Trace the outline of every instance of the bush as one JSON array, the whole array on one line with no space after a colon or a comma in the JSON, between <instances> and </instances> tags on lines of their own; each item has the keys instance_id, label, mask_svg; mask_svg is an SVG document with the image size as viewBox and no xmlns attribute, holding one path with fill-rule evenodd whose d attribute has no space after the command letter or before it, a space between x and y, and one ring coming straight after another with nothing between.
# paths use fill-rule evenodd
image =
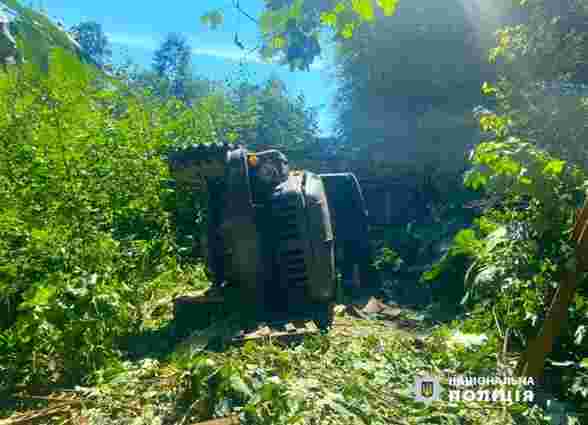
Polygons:
<instances>
[{"instance_id":1,"label":"bush","mask_svg":"<svg viewBox=\"0 0 588 425\"><path fill-rule=\"evenodd\" d=\"M165 270L177 269L168 211L163 206L174 206L173 191L167 188L168 170L162 155L168 147L169 131L179 132L178 119L166 113L170 105L146 106L66 53L55 51L48 74L40 74L29 66L0 75L0 318L0 375L11 379L47 383L77 379L86 372L117 356L114 340L138 327L140 316L138 306L146 283Z\"/></svg>"}]
</instances>

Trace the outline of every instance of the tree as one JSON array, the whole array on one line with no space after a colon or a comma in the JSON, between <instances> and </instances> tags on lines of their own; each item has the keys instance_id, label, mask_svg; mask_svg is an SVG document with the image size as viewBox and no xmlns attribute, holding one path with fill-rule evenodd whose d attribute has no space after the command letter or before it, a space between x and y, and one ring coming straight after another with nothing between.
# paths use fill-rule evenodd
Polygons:
<instances>
[{"instance_id":1,"label":"tree","mask_svg":"<svg viewBox=\"0 0 588 425\"><path fill-rule=\"evenodd\" d=\"M491 51L490 58L497 66L500 75L496 86L485 83L482 90L496 102L496 112L484 111L479 118L481 128L491 136L478 145L472 155L474 167L466 176L466 183L474 188L484 187L490 195L500 200L500 209L485 212L487 216L506 228L518 220L524 222L528 236L517 241L516 249L521 249L516 256L490 241L494 258L485 262L486 277L481 279L482 271L472 280L491 294L485 298L486 310L496 310L501 329L505 329L505 347L508 341L509 329L517 329L517 335L511 338L522 344L526 351L519 360L517 373L542 379L546 357L558 350L558 356L577 361L588 356L585 341L587 293L580 276L585 270L585 241L586 207L576 214L588 183L587 114L586 90L588 79L588 57L586 53L588 38L588 4L582 0L566 0L558 2L535 0L521 2L520 24L503 27L497 34L497 46ZM569 392L580 394L581 382L576 380ZM561 348L574 347L570 354Z\"/></svg>"},{"instance_id":2,"label":"tree","mask_svg":"<svg viewBox=\"0 0 588 425\"><path fill-rule=\"evenodd\" d=\"M585 174L588 170L588 155L586 117L588 112L585 89L588 82L588 57L586 47L588 40L588 4L581 0L566 0L554 3L546 0L538 0L527 4L520 2L527 17L525 24L503 28L498 35L499 45L492 51L491 59L498 64L502 77L496 89L488 88L489 93L498 96L498 110L508 121L510 135L527 141L556 158L552 163L562 170L561 176L563 182L569 171L577 167ZM569 325L570 319L569 309L578 311L578 304L574 303L575 291L581 281L580 275L586 268L580 257L585 254L585 242L579 247L573 246L579 255L573 263L578 266L562 265L558 278L559 285L556 291L545 298L545 319L536 335L529 339L526 351L519 361L518 370L519 374L542 378L546 358L556 347L557 337L571 331L577 336L578 327L583 328L586 321ZM564 191L562 182L558 181L558 187L553 191L559 204L546 203L544 209L550 224L543 230L544 238L557 238L558 221L568 224L564 219L574 206L576 200ZM585 226L585 207L576 217L573 245L578 241L578 226ZM537 189L548 192L544 186Z\"/></svg>"},{"instance_id":3,"label":"tree","mask_svg":"<svg viewBox=\"0 0 588 425\"><path fill-rule=\"evenodd\" d=\"M586 24L588 17L588 4L581 0L566 0L554 3L546 0L524 3L522 10L525 24L503 27L498 34L498 46L491 51L491 60L497 65L500 77L496 88L488 87L488 93L496 95L498 113L507 116L511 134L528 140L556 156L588 169L588 147L586 143L588 128L584 125L587 110L585 98L588 81L588 28Z\"/></svg>"},{"instance_id":4,"label":"tree","mask_svg":"<svg viewBox=\"0 0 588 425\"><path fill-rule=\"evenodd\" d=\"M220 83L212 81L205 77L189 74L182 80L183 90L179 93L173 90L173 82L166 76L161 77L159 73L152 69L145 69L137 64L128 56L123 62L114 67L112 74L116 76L126 87L134 91L135 95L142 94L145 102L164 102L169 100L177 94L181 95L180 100L187 105L192 105L201 99L209 95L219 87ZM178 89L178 83L174 87Z\"/></svg>"},{"instance_id":5,"label":"tree","mask_svg":"<svg viewBox=\"0 0 588 425\"><path fill-rule=\"evenodd\" d=\"M265 59L279 58L293 70L307 70L321 54L321 32L325 29L329 30L334 41L339 41L351 38L355 29L365 22L370 23L374 21L377 15L391 16L395 13L399 0L376 0L375 5L373 0L271 0L265 1L264 13L258 18L253 16L240 6L239 0L233 0L234 9L258 25L262 35L262 43L250 50L257 50ZM201 16L201 22L213 28L219 27L223 21L223 11L213 10ZM241 48L246 50L247 46L242 45L236 33L234 41Z\"/></svg>"},{"instance_id":6,"label":"tree","mask_svg":"<svg viewBox=\"0 0 588 425\"><path fill-rule=\"evenodd\" d=\"M399 7L395 17L380 17L371 24L358 27L352 38L340 42L337 51L337 75L340 87L336 103L339 115L338 128L340 136L345 140L370 144L396 140L394 150L420 146L418 155L411 155L417 161L423 161L422 155L437 156L445 152L461 160L464 148L475 136L475 127L466 122L466 115L481 99L480 87L484 79L493 76L491 67L485 65L486 53L480 39L491 37L491 31L480 35L460 1L449 0L441 3L429 0L415 0L403 8ZM415 142L406 143L407 139Z\"/></svg>"},{"instance_id":7,"label":"tree","mask_svg":"<svg viewBox=\"0 0 588 425\"><path fill-rule=\"evenodd\" d=\"M102 68L111 60L112 54L109 41L102 28L101 24L93 21L86 21L72 27L70 31L74 39L80 46L83 51L98 67Z\"/></svg>"},{"instance_id":8,"label":"tree","mask_svg":"<svg viewBox=\"0 0 588 425\"><path fill-rule=\"evenodd\" d=\"M182 100L186 100L187 96L187 86L192 77L191 56L191 48L186 38L180 34L174 33L169 33L154 55L152 68L157 77L167 82L168 94Z\"/></svg>"},{"instance_id":9,"label":"tree","mask_svg":"<svg viewBox=\"0 0 588 425\"><path fill-rule=\"evenodd\" d=\"M252 149L257 150L272 148L280 149L292 159L296 159L296 157L318 141L318 120L316 111L307 105L303 94L293 98L288 92L283 81L273 75L262 85L243 83L239 85L229 93L236 110L235 114L242 117L241 121L250 123L234 133L239 135L239 142L245 144Z\"/></svg>"}]
</instances>

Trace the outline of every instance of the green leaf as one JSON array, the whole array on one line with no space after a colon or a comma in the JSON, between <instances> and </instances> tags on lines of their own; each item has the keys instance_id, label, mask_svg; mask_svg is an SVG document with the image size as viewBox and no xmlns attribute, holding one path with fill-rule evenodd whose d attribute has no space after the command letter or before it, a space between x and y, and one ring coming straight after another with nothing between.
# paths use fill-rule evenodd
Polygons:
<instances>
[{"instance_id":1,"label":"green leaf","mask_svg":"<svg viewBox=\"0 0 588 425\"><path fill-rule=\"evenodd\" d=\"M289 18L289 13L282 11L274 11L268 10L262 14L259 20L259 28L263 34L268 34L273 33L282 32L286 29L286 25Z\"/></svg>"},{"instance_id":2,"label":"green leaf","mask_svg":"<svg viewBox=\"0 0 588 425\"><path fill-rule=\"evenodd\" d=\"M337 23L337 16L335 13L329 12L323 12L322 14L321 12L320 20L322 24L331 27L336 27Z\"/></svg>"},{"instance_id":3,"label":"green leaf","mask_svg":"<svg viewBox=\"0 0 588 425\"><path fill-rule=\"evenodd\" d=\"M506 227L502 226L495 230L489 235L486 238L486 245L485 249L489 252L493 251L500 243L507 241L507 231Z\"/></svg>"},{"instance_id":4,"label":"green leaf","mask_svg":"<svg viewBox=\"0 0 588 425\"><path fill-rule=\"evenodd\" d=\"M19 305L19 310L24 310L39 306L49 305L57 292L57 287L50 285L42 285L37 288L34 293L32 297L28 300L24 302Z\"/></svg>"},{"instance_id":5,"label":"green leaf","mask_svg":"<svg viewBox=\"0 0 588 425\"><path fill-rule=\"evenodd\" d=\"M9 265L0 266L0 276L1 278L3 274L5 278L11 279L16 278L18 274L18 267L14 264L7 264Z\"/></svg>"},{"instance_id":6,"label":"green leaf","mask_svg":"<svg viewBox=\"0 0 588 425\"><path fill-rule=\"evenodd\" d=\"M293 4L290 7L288 14L288 18L291 19L299 20L302 16L302 9L304 1L305 0L295 0Z\"/></svg>"},{"instance_id":7,"label":"green leaf","mask_svg":"<svg viewBox=\"0 0 588 425\"><path fill-rule=\"evenodd\" d=\"M31 237L36 240L40 242L46 242L51 239L48 231L44 229L32 229L31 233Z\"/></svg>"},{"instance_id":8,"label":"green leaf","mask_svg":"<svg viewBox=\"0 0 588 425\"><path fill-rule=\"evenodd\" d=\"M333 10L334 13L337 14L341 13L346 10L346 7L344 3L343 2L339 2L335 7Z\"/></svg>"},{"instance_id":9,"label":"green leaf","mask_svg":"<svg viewBox=\"0 0 588 425\"><path fill-rule=\"evenodd\" d=\"M201 16L200 20L202 24L207 26L214 30L221 26L224 20L224 14L219 10L214 10L209 12L208 12Z\"/></svg>"},{"instance_id":10,"label":"green leaf","mask_svg":"<svg viewBox=\"0 0 588 425\"><path fill-rule=\"evenodd\" d=\"M277 36L272 39L271 47L274 49L280 49L284 47L286 43L286 40L282 37Z\"/></svg>"},{"instance_id":11,"label":"green leaf","mask_svg":"<svg viewBox=\"0 0 588 425\"><path fill-rule=\"evenodd\" d=\"M259 27L261 31L263 34L267 34L271 32L272 28L273 18L274 13L271 11L265 11L261 16L259 20Z\"/></svg>"},{"instance_id":12,"label":"green leaf","mask_svg":"<svg viewBox=\"0 0 588 425\"><path fill-rule=\"evenodd\" d=\"M372 22L375 17L373 6L371 0L352 0L352 9L364 20L368 22Z\"/></svg>"},{"instance_id":13,"label":"green leaf","mask_svg":"<svg viewBox=\"0 0 588 425\"><path fill-rule=\"evenodd\" d=\"M238 374L233 374L230 378L230 387L238 393L247 397L251 397L253 396L253 392L252 391Z\"/></svg>"},{"instance_id":14,"label":"green leaf","mask_svg":"<svg viewBox=\"0 0 588 425\"><path fill-rule=\"evenodd\" d=\"M522 167L519 163L509 158L504 158L496 164L495 169L497 173L503 174L511 176L518 175Z\"/></svg>"},{"instance_id":15,"label":"green leaf","mask_svg":"<svg viewBox=\"0 0 588 425\"><path fill-rule=\"evenodd\" d=\"M473 247L479 241L476 237L475 231L471 229L464 229L460 231L455 237L454 242L457 246L461 248L466 249Z\"/></svg>"},{"instance_id":16,"label":"green leaf","mask_svg":"<svg viewBox=\"0 0 588 425\"><path fill-rule=\"evenodd\" d=\"M576 345L580 346L582 343L587 332L587 329L585 325L580 325L576 330L574 337L574 341Z\"/></svg>"},{"instance_id":17,"label":"green leaf","mask_svg":"<svg viewBox=\"0 0 588 425\"><path fill-rule=\"evenodd\" d=\"M423 273L421 278L425 281L431 281L435 280L441 275L442 269L438 265L434 265L432 269Z\"/></svg>"},{"instance_id":18,"label":"green leaf","mask_svg":"<svg viewBox=\"0 0 588 425\"><path fill-rule=\"evenodd\" d=\"M54 48L50 54L50 76L58 78L63 76L67 76L79 81L87 81L89 76L87 67L83 64L71 53L60 48Z\"/></svg>"},{"instance_id":19,"label":"green leaf","mask_svg":"<svg viewBox=\"0 0 588 425\"><path fill-rule=\"evenodd\" d=\"M548 164L544 167L543 172L546 174L554 176L559 176L563 171L566 162L561 160L552 160L548 162Z\"/></svg>"},{"instance_id":20,"label":"green leaf","mask_svg":"<svg viewBox=\"0 0 588 425\"><path fill-rule=\"evenodd\" d=\"M466 174L464 180L464 185L474 190L478 190L484 186L488 183L488 177L479 172L473 170L469 170Z\"/></svg>"},{"instance_id":21,"label":"green leaf","mask_svg":"<svg viewBox=\"0 0 588 425\"><path fill-rule=\"evenodd\" d=\"M345 25L341 32L341 36L346 39L350 39L353 35L353 32L355 28L355 26L353 23L349 23Z\"/></svg>"},{"instance_id":22,"label":"green leaf","mask_svg":"<svg viewBox=\"0 0 588 425\"><path fill-rule=\"evenodd\" d=\"M377 2L378 6L382 9L385 16L391 16L395 14L398 4L399 0L377 0Z\"/></svg>"},{"instance_id":23,"label":"green leaf","mask_svg":"<svg viewBox=\"0 0 588 425\"><path fill-rule=\"evenodd\" d=\"M233 143L238 139L238 135L236 132L232 131L226 135L227 140L231 143Z\"/></svg>"},{"instance_id":24,"label":"green leaf","mask_svg":"<svg viewBox=\"0 0 588 425\"><path fill-rule=\"evenodd\" d=\"M489 96L494 95L497 93L497 89L489 84L488 82L484 82L482 86L482 93L485 95Z\"/></svg>"},{"instance_id":25,"label":"green leaf","mask_svg":"<svg viewBox=\"0 0 588 425\"><path fill-rule=\"evenodd\" d=\"M340 415L344 417L355 417L355 414L347 407L350 407L345 401L338 398L327 404Z\"/></svg>"}]
</instances>

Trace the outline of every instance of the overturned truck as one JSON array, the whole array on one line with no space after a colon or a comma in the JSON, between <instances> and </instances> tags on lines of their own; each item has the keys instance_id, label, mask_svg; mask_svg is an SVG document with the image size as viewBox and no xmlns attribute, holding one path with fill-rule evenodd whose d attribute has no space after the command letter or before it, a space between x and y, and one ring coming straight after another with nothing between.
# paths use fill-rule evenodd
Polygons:
<instances>
[{"instance_id":1,"label":"overturned truck","mask_svg":"<svg viewBox=\"0 0 588 425\"><path fill-rule=\"evenodd\" d=\"M323 325L329 322L337 288L335 246L342 252L338 258L344 281L360 281L362 286L376 283L369 273L368 212L358 181L352 173L317 174L307 171L290 171L286 156L277 150L250 153L245 147L225 145L199 146L172 152L169 156L170 167L178 190L207 190L207 264L213 284L206 296L176 302L176 322L184 329L207 326L216 318L235 311L247 313L246 317L267 320L309 316Z\"/></svg>"}]
</instances>

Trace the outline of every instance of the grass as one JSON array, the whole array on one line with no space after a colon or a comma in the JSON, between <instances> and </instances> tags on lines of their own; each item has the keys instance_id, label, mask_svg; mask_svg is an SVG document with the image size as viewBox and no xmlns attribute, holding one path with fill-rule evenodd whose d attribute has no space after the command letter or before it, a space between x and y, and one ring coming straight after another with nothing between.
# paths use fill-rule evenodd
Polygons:
<instances>
[{"instance_id":1,"label":"grass","mask_svg":"<svg viewBox=\"0 0 588 425\"><path fill-rule=\"evenodd\" d=\"M348 314L349 309L339 308L330 332L308 337L301 343L287 346L272 342L252 342L220 352L203 351L190 355L168 349L150 356L116 363L96 373L91 386L61 391L35 399L28 395L20 395L36 408L25 410L0 425L16 424L27 415L42 414L37 423L68 423L89 425L112 424L194 424L210 418L240 415L242 423L253 424L457 424L490 424L539 423L540 411L523 405L499 406L482 402L450 403L445 392L440 400L428 405L415 401L413 391L415 377L425 373L445 377L463 372L463 359L475 354L490 360L492 356L479 347L470 352L463 347L455 347L448 343L448 331L443 327L429 329L426 337L415 337L414 329L402 327L413 314L408 312L398 316L401 320L398 326L392 326L390 321L354 317ZM154 294L149 310L153 313L162 305L167 306L169 297L179 289L162 284ZM157 322L152 314L146 315L146 328L154 330L168 322L169 310ZM482 370L470 370L474 375Z\"/></svg>"}]
</instances>

